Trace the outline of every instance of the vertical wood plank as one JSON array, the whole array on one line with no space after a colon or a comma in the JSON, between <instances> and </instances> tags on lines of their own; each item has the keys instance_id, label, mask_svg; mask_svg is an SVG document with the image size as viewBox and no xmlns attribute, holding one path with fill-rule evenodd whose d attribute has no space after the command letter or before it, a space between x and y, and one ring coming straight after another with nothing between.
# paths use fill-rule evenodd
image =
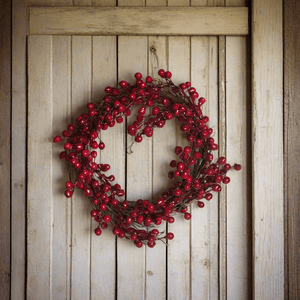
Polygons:
<instances>
[{"instance_id":1,"label":"vertical wood plank","mask_svg":"<svg viewBox=\"0 0 300 300\"><path fill-rule=\"evenodd\" d=\"M247 87L247 74L246 39L243 37L226 37L226 124L227 132L226 136L227 144L227 152L226 157L228 162L232 164L237 163L241 164L243 168L240 172L231 171L229 174L231 181L227 188L227 197L228 199L227 210L227 290L228 298L249 299L249 271L248 258L250 258L249 230L250 220L249 201L250 203L249 191L250 187L248 177L248 159L249 139L248 135L249 117L247 113L248 96Z\"/></svg>"},{"instance_id":2,"label":"vertical wood plank","mask_svg":"<svg viewBox=\"0 0 300 300\"><path fill-rule=\"evenodd\" d=\"M170 243L167 250L168 250L168 299L188 299L190 296L190 221L186 221L182 215L175 218L176 220L175 224L169 224L167 230L174 233L174 238ZM169 37L169 68L174 76L172 77L173 81L179 84L190 80L190 37ZM178 126L177 125L176 145L185 146L185 140Z\"/></svg>"},{"instance_id":3,"label":"vertical wood plank","mask_svg":"<svg viewBox=\"0 0 300 300\"><path fill-rule=\"evenodd\" d=\"M27 297L30 299L36 298L47 299L51 299L51 271L52 259L51 255L52 215L52 207L51 203L52 199L51 191L52 183L52 136L49 131L52 127L52 87L51 83L52 63L52 40L51 36L30 36L28 44L28 149L28 192L27 207L28 211L27 244L28 263L27 270Z\"/></svg>"},{"instance_id":4,"label":"vertical wood plank","mask_svg":"<svg viewBox=\"0 0 300 300\"><path fill-rule=\"evenodd\" d=\"M282 299L284 295L284 266L283 247L284 243L283 234L283 141L282 137L283 125L282 63L282 0L262 2L255 0L252 3L252 114L253 192L253 252L254 274L254 299Z\"/></svg>"},{"instance_id":5,"label":"vertical wood plank","mask_svg":"<svg viewBox=\"0 0 300 300\"><path fill-rule=\"evenodd\" d=\"M232 183L227 186L227 196L228 200L227 209L227 294L229 299L236 297L239 299L247 299L252 298L251 271L251 239L250 235L251 227L251 177L249 165L250 153L250 115L247 107L249 106L250 84L249 71L250 65L249 54L247 50L248 41L246 37L226 37L226 127L227 131L226 136L227 145L226 158L231 164L238 163L244 167L241 172L232 171L229 175ZM247 4L245 0L226 0L226 6L246 6Z\"/></svg>"},{"instance_id":6,"label":"vertical wood plank","mask_svg":"<svg viewBox=\"0 0 300 300\"><path fill-rule=\"evenodd\" d=\"M300 55L299 51L300 45L300 2L293 0L285 0L284 3L284 140L285 188L285 254L286 258L285 265L285 299L296 299L300 298L300 258L299 254L300 242L300 230L299 225L300 221L299 182L300 184L299 155L300 142L298 124L300 116L300 89L299 85L300 75Z\"/></svg>"},{"instance_id":7,"label":"vertical wood plank","mask_svg":"<svg viewBox=\"0 0 300 300\"><path fill-rule=\"evenodd\" d=\"M219 299L227 299L227 188L225 185L222 192L219 196ZM226 37L220 35L219 40L219 156L226 156L226 111L226 73L225 69L226 61Z\"/></svg>"},{"instance_id":8,"label":"vertical wood plank","mask_svg":"<svg viewBox=\"0 0 300 300\"><path fill-rule=\"evenodd\" d=\"M194 297L199 295L201 299L217 299L219 295L219 279L222 280L219 275L219 203L220 195L214 195L213 200L206 203L205 208L200 210L194 205L192 217L192 267L191 271L192 279L192 296ZM219 142L219 68L219 39L216 37L191 37L192 54L191 63L192 67L191 80L193 85L199 90L199 94L208 100L203 106L203 113L210 118L209 125L214 131L213 137L218 144ZM220 6L224 3L221 0L217 1L206 1L191 0L191 6Z\"/></svg>"},{"instance_id":9,"label":"vertical wood plank","mask_svg":"<svg viewBox=\"0 0 300 300\"><path fill-rule=\"evenodd\" d=\"M51 5L51 0L13 0L12 3L12 105L12 121L11 130L12 134L11 169L11 212L15 219L11 224L11 229L14 233L11 238L11 300L25 298L26 264L26 155L27 140L26 131L26 105L26 94L27 90L26 85L26 33L27 29L26 22L26 7L30 5L36 5L40 4L47 5Z\"/></svg>"},{"instance_id":10,"label":"vertical wood plank","mask_svg":"<svg viewBox=\"0 0 300 300\"><path fill-rule=\"evenodd\" d=\"M140 299L144 297L145 289L145 247L140 249L133 246L131 241L118 239L118 297L125 299ZM126 199L130 200L145 199L151 200L152 196L152 187L151 176L152 172L151 165L152 150L151 139L144 138L141 144L135 143L131 148L133 153L127 155L126 170L127 181L126 192ZM147 73L147 37L119 37L118 42L118 70L119 80L125 80L129 82L135 81L133 75L137 72L141 72L145 77ZM137 111L133 109L130 117L127 118L127 125L132 124L135 118ZM127 148L131 145L133 141L132 137L127 134ZM134 274L129 279L127 274ZM132 291L135 291L133 295Z\"/></svg>"},{"instance_id":11,"label":"vertical wood plank","mask_svg":"<svg viewBox=\"0 0 300 300\"><path fill-rule=\"evenodd\" d=\"M53 236L52 255L53 259L52 268L52 299L70 299L70 287L71 229L71 199L64 197L65 182L69 180L70 173L70 169L66 162L62 162L59 158L59 154L62 150L61 145L53 144L53 164L52 169L53 191L52 202L53 200ZM53 99L53 121L52 126L53 136L60 135L63 129L67 128L67 126L71 121L71 37L64 37L54 36L52 41L53 47L53 65L52 69Z\"/></svg>"},{"instance_id":12,"label":"vertical wood plank","mask_svg":"<svg viewBox=\"0 0 300 300\"><path fill-rule=\"evenodd\" d=\"M1 207L0 214L0 293L5 300L10 298L10 286L11 270L10 266L11 262L11 230L10 226L11 210L11 193L10 189L11 181L11 155L10 151L11 145L11 7L12 5L11 1L2 1L0 3L0 26L1 30L0 35L0 90L1 107L0 114L0 203Z\"/></svg>"},{"instance_id":13,"label":"vertical wood plank","mask_svg":"<svg viewBox=\"0 0 300 300\"><path fill-rule=\"evenodd\" d=\"M22 0L13 0L12 3L12 101L11 106L12 112L11 116L12 120L11 129L12 138L11 165L11 214L15 216L14 220L11 224L11 229L14 233L11 237L11 300L21 299L25 297L26 265L26 159L26 143L27 139L26 132L26 105L27 107L26 98L26 43L26 3Z\"/></svg>"},{"instance_id":14,"label":"vertical wood plank","mask_svg":"<svg viewBox=\"0 0 300 300\"><path fill-rule=\"evenodd\" d=\"M99 237L92 234L91 279L91 299L111 299L115 296L116 280L116 240L112 233L112 228L110 227L103 231L101 236ZM101 101L104 95L104 90L106 86L117 86L117 58L116 37L108 37L93 37L93 73L92 100L95 102ZM117 124L116 126L107 130L101 132L101 139L106 145L105 149L100 151L99 160L102 163L108 163L111 167L110 172L117 178L115 183L119 183L123 188L125 184L125 147L124 124ZM96 222L92 221L92 230L97 225Z\"/></svg>"},{"instance_id":15,"label":"vertical wood plank","mask_svg":"<svg viewBox=\"0 0 300 300\"><path fill-rule=\"evenodd\" d=\"M198 297L201 299L218 299L218 268L219 257L218 250L219 238L218 229L219 219L218 210L219 206L218 199L218 195L214 195L212 201L205 203L205 207L201 209L194 205L192 212L191 227L191 237L192 241L191 258L191 289L193 298ZM205 97L207 101L203 106L203 113L209 117L209 125L214 131L213 137L218 143L218 103L218 37L191 37L191 82L197 89L200 96Z\"/></svg>"},{"instance_id":16,"label":"vertical wood plank","mask_svg":"<svg viewBox=\"0 0 300 300\"><path fill-rule=\"evenodd\" d=\"M176 142L175 131L176 130L173 122L167 122L163 129L155 128L152 140L152 145L153 149L152 156L152 199L155 200L160 197L161 193L171 186L171 181L167 176L167 170L169 167L169 163L172 158L173 149ZM158 241L153 249L146 248L146 266L145 299L166 299L166 245ZM158 77L158 70L161 69L168 70L168 44L168 38L164 36L148 36L148 74L154 78ZM157 0L155 1L147 1L147 6L166 6L166 0ZM166 225L165 223L159 226L159 231L166 231Z\"/></svg>"},{"instance_id":17,"label":"vertical wood plank","mask_svg":"<svg viewBox=\"0 0 300 300\"><path fill-rule=\"evenodd\" d=\"M72 283L71 290L71 295L72 299L81 299L79 300L89 299L90 295L90 236L91 230L90 226L91 220L90 214L91 208L89 201L78 189L74 194L72 198L72 264L71 279ZM72 114L73 122L76 117L80 115L82 111L86 108L86 104L91 101L91 37L86 37L74 36L72 39Z\"/></svg>"}]
</instances>

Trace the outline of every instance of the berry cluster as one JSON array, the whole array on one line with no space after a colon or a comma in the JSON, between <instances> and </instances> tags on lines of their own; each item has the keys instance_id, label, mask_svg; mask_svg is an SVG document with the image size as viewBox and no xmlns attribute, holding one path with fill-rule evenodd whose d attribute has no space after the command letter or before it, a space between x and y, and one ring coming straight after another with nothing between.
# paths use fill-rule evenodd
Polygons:
<instances>
[{"instance_id":1,"label":"berry cluster","mask_svg":"<svg viewBox=\"0 0 300 300\"><path fill-rule=\"evenodd\" d=\"M125 81L121 81L118 88L113 88L109 86L105 88L106 95L101 102L87 104L88 113L82 113L76 120L75 124L69 124L67 129L62 132L65 141L64 146L65 151L60 153L60 159L66 159L76 171L77 178L66 183L65 197L71 198L75 188L82 190L83 194L89 198L93 207L91 215L98 224L95 233L98 237L110 222L113 227L113 234L119 237L131 239L139 249L144 243L153 248L158 240L165 242L174 238L174 234L170 232L166 234L154 228L163 222L174 223L174 213L183 213L185 220L190 220L191 214L187 212L189 203L196 202L199 208L204 208L204 199L211 200L213 196L212 192L221 192L221 183L228 184L230 179L226 174L232 167L227 163L225 157L220 157L214 164L212 152L217 150L218 146L212 137L213 129L208 127L209 118L202 114L201 106L205 103L205 99L199 96L195 88L191 86L190 82L183 83L178 86L174 85L171 79L172 75L170 71L159 70L160 79L154 79L148 75L143 81L141 72L135 74L136 84L130 84ZM128 133L135 137L135 142L139 143L143 140L143 136L152 137L154 128L163 128L167 121L176 118L181 124L180 128L190 145L183 148L178 145L174 150L179 159L169 162L172 169L167 176L173 181L173 187L162 193L161 197L152 202L145 200L130 201L121 199L126 194L119 184L114 183L116 177L105 175L110 168L109 164L96 163L97 149L103 150L105 146L104 142L99 139L99 133L124 121L124 117L130 116L133 106L139 106L136 119L128 128ZM61 136L55 136L54 143L62 142ZM234 164L234 170L240 170L242 165ZM151 112L146 115L146 108Z\"/></svg>"}]
</instances>

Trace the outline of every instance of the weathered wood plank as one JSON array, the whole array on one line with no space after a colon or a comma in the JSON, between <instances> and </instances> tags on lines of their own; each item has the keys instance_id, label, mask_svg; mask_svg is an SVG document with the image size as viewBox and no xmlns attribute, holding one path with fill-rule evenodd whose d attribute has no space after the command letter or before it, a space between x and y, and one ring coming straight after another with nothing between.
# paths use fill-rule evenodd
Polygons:
<instances>
[{"instance_id":1,"label":"weathered wood plank","mask_svg":"<svg viewBox=\"0 0 300 300\"><path fill-rule=\"evenodd\" d=\"M117 272L118 286L117 296L126 299L141 299L145 295L145 246L140 249L134 246L132 242L128 240L118 238L118 248L117 250L118 268ZM126 168L127 183L126 186L126 199L133 201L138 199L151 200L152 196L152 184L151 180L152 170L151 166L152 150L152 140L144 138L140 144L136 143L131 147L132 153L127 155ZM147 37L118 37L118 70L119 80L125 80L129 82L134 82L134 73L140 72L145 76L147 73ZM137 110L133 109L130 117L127 118L127 127L134 122ZM128 135L126 131L127 148L130 147L133 141L133 137ZM132 273L132 277L127 275Z\"/></svg>"},{"instance_id":2,"label":"weathered wood plank","mask_svg":"<svg viewBox=\"0 0 300 300\"><path fill-rule=\"evenodd\" d=\"M300 88L299 84L300 80L300 55L299 51L300 45L300 2L295 0L285 0L284 3L284 140L285 188L285 222L286 228L285 235L285 253L286 257L285 266L285 299L300 299L300 257L299 253L300 245L300 230L299 226L300 222L300 195L299 191L300 179L299 159L300 139L299 129L300 109Z\"/></svg>"},{"instance_id":3,"label":"weathered wood plank","mask_svg":"<svg viewBox=\"0 0 300 300\"><path fill-rule=\"evenodd\" d=\"M160 197L162 192L166 190L171 184L171 182L167 176L167 169L172 158L172 150L176 142L175 133L175 127L173 123L168 121L163 129L155 128L152 140L153 149L152 160L152 198L155 202ZM166 299L166 263L166 245L163 243L158 241L153 249L146 248L146 284L145 299ZM167 37L161 36L150 36L148 39L148 74L154 78L158 78L158 70L161 69L167 70L168 56ZM147 1L147 6L157 6L159 5L166 6L166 0L158 0L151 2ZM158 229L161 231L166 231L166 225L164 222Z\"/></svg>"},{"instance_id":4,"label":"weathered wood plank","mask_svg":"<svg viewBox=\"0 0 300 300\"><path fill-rule=\"evenodd\" d=\"M12 99L11 108L12 112L11 116L12 120L11 131L12 136L11 167L11 215L16 216L11 224L11 229L14 233L11 237L11 299L14 300L25 298L26 264L26 142L27 138L26 133L26 75L26 20L25 5L23 0L13 0L12 15Z\"/></svg>"},{"instance_id":5,"label":"weathered wood plank","mask_svg":"<svg viewBox=\"0 0 300 300\"><path fill-rule=\"evenodd\" d=\"M218 274L219 250L218 252L219 236L219 232L218 228L219 220L219 216L218 212L219 208L218 195L215 195L211 201L201 200L206 204L202 210L197 205L193 205L191 224L191 237L192 241L191 248L191 290L193 298L206 299L217 299L219 288L218 284L219 280ZM218 84L218 37L191 37L191 81L194 87L196 87L200 96L205 98L206 102L202 107L204 115L209 116L209 125L214 131L213 139L218 142Z\"/></svg>"},{"instance_id":6,"label":"weathered wood plank","mask_svg":"<svg viewBox=\"0 0 300 300\"><path fill-rule=\"evenodd\" d=\"M112 228L110 225L109 228L103 231L100 237L92 233L91 256L91 299L112 299L115 294L116 284L116 239L112 233ZM105 94L104 90L106 86L116 87L117 83L117 58L116 37L93 37L93 65L92 88L92 98L93 102L97 102L101 100ZM101 139L106 145L104 150L100 151L97 161L102 163L106 163L110 164L111 168L109 172L117 178L115 183L119 183L123 188L125 184L125 147L124 124L117 124L116 126L107 130L101 132ZM92 220L92 230L96 229L97 223Z\"/></svg>"},{"instance_id":7,"label":"weathered wood plank","mask_svg":"<svg viewBox=\"0 0 300 300\"><path fill-rule=\"evenodd\" d=\"M251 222L251 213L249 204L251 200L249 192L251 185L249 181L249 165L248 167L250 153L249 149L250 144L249 125L250 117L248 107L248 97L249 93L248 89L247 76L247 45L245 37L226 37L226 133L227 151L226 155L227 161L233 165L238 162L244 168L239 172L232 170L229 174L231 181L227 188L227 284L227 295L228 299L248 299L251 294L251 290L249 278L250 270L249 261L251 258L251 247L249 231Z\"/></svg>"},{"instance_id":8,"label":"weathered wood plank","mask_svg":"<svg viewBox=\"0 0 300 300\"><path fill-rule=\"evenodd\" d=\"M167 249L168 253L167 259L168 271L167 275L168 279L168 299L187 299L191 297L190 290L190 241L190 221L186 221L182 215L180 215L175 217L175 224L168 224L168 231L174 233L174 237ZM190 80L190 37L169 37L169 68L173 75L172 80L179 84ZM176 140L172 150L178 145L183 146L187 145L187 142L180 130L179 126L176 126Z\"/></svg>"},{"instance_id":9,"label":"weathered wood plank","mask_svg":"<svg viewBox=\"0 0 300 300\"><path fill-rule=\"evenodd\" d=\"M10 299L10 286L11 270L10 266L11 262L11 228L10 224L11 216L11 193L10 189L11 181L11 171L10 167L11 161L11 154L10 152L11 146L11 76L12 72L11 67L11 11L12 1L0 1L0 26L1 30L0 35L0 90L1 107L0 114L0 193L0 203L1 207L0 214L0 293L4 300Z\"/></svg>"},{"instance_id":10,"label":"weathered wood plank","mask_svg":"<svg viewBox=\"0 0 300 300\"><path fill-rule=\"evenodd\" d=\"M154 7L131 7L81 8L74 7L70 8L50 7L30 7L30 34L96 35L248 35L248 8L244 7L240 8L200 7L178 7L174 8Z\"/></svg>"},{"instance_id":11,"label":"weathered wood plank","mask_svg":"<svg viewBox=\"0 0 300 300\"><path fill-rule=\"evenodd\" d=\"M283 55L282 46L282 0L257 1L253 0L252 5L252 108L252 132L253 192L253 246L254 280L253 285L255 299L283 299L284 293L284 264L283 247L284 243L283 230L283 140L282 136L283 128L283 116L282 59Z\"/></svg>"},{"instance_id":12,"label":"weathered wood plank","mask_svg":"<svg viewBox=\"0 0 300 300\"><path fill-rule=\"evenodd\" d=\"M90 247L91 219L90 215L91 207L89 201L78 189L72 197L72 248L71 257L72 261L71 266L71 279L72 277L71 293L72 299L81 299L79 300L89 299L90 295ZM91 76L92 72L91 67L91 37L72 37L72 117L73 123L77 116L79 116L86 107L86 104L91 101Z\"/></svg>"},{"instance_id":13,"label":"weathered wood plank","mask_svg":"<svg viewBox=\"0 0 300 300\"><path fill-rule=\"evenodd\" d=\"M27 295L28 299L38 298L45 299L51 299L51 273L52 255L51 251L52 237L52 137L51 133L52 123L52 86L51 82L52 68L52 40L51 36L30 36L28 43L28 148L28 188L27 209L28 215L27 222L27 256L28 260L27 271Z\"/></svg>"},{"instance_id":14,"label":"weathered wood plank","mask_svg":"<svg viewBox=\"0 0 300 300\"><path fill-rule=\"evenodd\" d=\"M52 196L53 214L52 257L53 257L52 268L52 284L51 289L53 299L66 299L70 298L71 246L71 199L66 198L63 192L65 189L65 184L70 178L70 169L66 161L59 160L59 154L62 150L62 145L53 144L52 174L53 186ZM71 37L53 37L52 43L53 53L52 78L53 90L52 94L53 108L52 127L53 137L57 135L61 135L62 130L66 129L67 125L71 123Z\"/></svg>"},{"instance_id":15,"label":"weathered wood plank","mask_svg":"<svg viewBox=\"0 0 300 300\"><path fill-rule=\"evenodd\" d=\"M44 5L51 5L51 0L13 0L12 3L12 105L12 123L11 130L12 134L11 169L11 214L15 216L14 220L11 224L11 229L14 233L11 238L11 300L22 299L25 297L26 267L26 175L26 146L27 148L26 123L27 116L26 113L27 99L26 76L26 31L27 33L26 14L27 6L43 4Z\"/></svg>"},{"instance_id":16,"label":"weathered wood plank","mask_svg":"<svg viewBox=\"0 0 300 300\"><path fill-rule=\"evenodd\" d=\"M219 196L219 279L219 299L227 299L227 187L225 186ZM219 156L226 156L226 89L226 37L219 37L219 115Z\"/></svg>"}]
</instances>

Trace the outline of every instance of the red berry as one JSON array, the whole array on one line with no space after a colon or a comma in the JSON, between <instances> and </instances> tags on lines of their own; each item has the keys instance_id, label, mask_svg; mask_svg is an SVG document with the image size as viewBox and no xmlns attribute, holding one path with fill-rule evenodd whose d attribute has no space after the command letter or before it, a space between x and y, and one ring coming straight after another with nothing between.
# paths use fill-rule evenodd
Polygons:
<instances>
[{"instance_id":1,"label":"red berry","mask_svg":"<svg viewBox=\"0 0 300 300\"><path fill-rule=\"evenodd\" d=\"M142 74L138 72L136 73L134 74L136 75L134 75L137 80L140 80L142 78Z\"/></svg>"},{"instance_id":2,"label":"red berry","mask_svg":"<svg viewBox=\"0 0 300 300\"><path fill-rule=\"evenodd\" d=\"M135 244L137 248L141 248L143 246L143 242L139 240L137 240L136 239Z\"/></svg>"},{"instance_id":3,"label":"red berry","mask_svg":"<svg viewBox=\"0 0 300 300\"><path fill-rule=\"evenodd\" d=\"M161 68L158 72L158 74L160 77L164 77L165 73L166 72L162 69Z\"/></svg>"},{"instance_id":4,"label":"red berry","mask_svg":"<svg viewBox=\"0 0 300 300\"><path fill-rule=\"evenodd\" d=\"M65 191L65 195L67 198L71 198L73 194L73 191L67 190Z\"/></svg>"},{"instance_id":5,"label":"red berry","mask_svg":"<svg viewBox=\"0 0 300 300\"><path fill-rule=\"evenodd\" d=\"M199 107L200 106L204 104L206 100L204 99L206 98L201 97L198 102Z\"/></svg>"},{"instance_id":6,"label":"red berry","mask_svg":"<svg viewBox=\"0 0 300 300\"><path fill-rule=\"evenodd\" d=\"M123 80L123 82L122 80L119 84L121 88L125 88L129 85L128 84L127 82Z\"/></svg>"},{"instance_id":7,"label":"red berry","mask_svg":"<svg viewBox=\"0 0 300 300\"><path fill-rule=\"evenodd\" d=\"M157 115L159 113L160 109L158 107L154 107L152 110L152 115Z\"/></svg>"},{"instance_id":8,"label":"red berry","mask_svg":"<svg viewBox=\"0 0 300 300\"><path fill-rule=\"evenodd\" d=\"M96 228L94 231L97 236L100 236L102 234L102 230L100 228Z\"/></svg>"},{"instance_id":9,"label":"red berry","mask_svg":"<svg viewBox=\"0 0 300 300\"><path fill-rule=\"evenodd\" d=\"M168 221L167 219L168 223L174 223L175 221L174 217L168 217Z\"/></svg>"},{"instance_id":10,"label":"red berry","mask_svg":"<svg viewBox=\"0 0 300 300\"><path fill-rule=\"evenodd\" d=\"M60 136L56 136L53 141L54 143L58 143L62 141L62 138Z\"/></svg>"},{"instance_id":11,"label":"red berry","mask_svg":"<svg viewBox=\"0 0 300 300\"><path fill-rule=\"evenodd\" d=\"M229 171L231 169L231 165L229 164L225 164L223 168L225 171Z\"/></svg>"},{"instance_id":12,"label":"red berry","mask_svg":"<svg viewBox=\"0 0 300 300\"><path fill-rule=\"evenodd\" d=\"M90 214L91 214L92 217L96 217L97 215L97 211L96 210L92 210Z\"/></svg>"},{"instance_id":13,"label":"red berry","mask_svg":"<svg viewBox=\"0 0 300 300\"><path fill-rule=\"evenodd\" d=\"M151 83L153 80L151 76L147 76L146 78L146 82L149 83Z\"/></svg>"},{"instance_id":14,"label":"red berry","mask_svg":"<svg viewBox=\"0 0 300 300\"><path fill-rule=\"evenodd\" d=\"M186 220L190 220L191 218L191 214L190 213L186 213L185 212L184 217Z\"/></svg>"},{"instance_id":15,"label":"red berry","mask_svg":"<svg viewBox=\"0 0 300 300\"><path fill-rule=\"evenodd\" d=\"M187 146L187 147L184 148L184 153L189 154L191 152L191 148Z\"/></svg>"},{"instance_id":16,"label":"red berry","mask_svg":"<svg viewBox=\"0 0 300 300\"><path fill-rule=\"evenodd\" d=\"M172 240L174 238L174 234L172 232L168 232L170 233L167 233L166 238L170 240Z\"/></svg>"},{"instance_id":17,"label":"red berry","mask_svg":"<svg viewBox=\"0 0 300 300\"><path fill-rule=\"evenodd\" d=\"M212 199L213 195L210 193L208 193L205 195L205 199L208 200L208 201Z\"/></svg>"},{"instance_id":18,"label":"red berry","mask_svg":"<svg viewBox=\"0 0 300 300\"><path fill-rule=\"evenodd\" d=\"M226 158L225 157L221 157L218 159L218 163L221 165L224 165L226 162Z\"/></svg>"},{"instance_id":19,"label":"red berry","mask_svg":"<svg viewBox=\"0 0 300 300\"><path fill-rule=\"evenodd\" d=\"M104 91L107 93L110 93L112 90L113 89L109 86L107 86Z\"/></svg>"},{"instance_id":20,"label":"red berry","mask_svg":"<svg viewBox=\"0 0 300 300\"><path fill-rule=\"evenodd\" d=\"M72 149L72 145L68 142L64 144L64 149L67 150L71 150Z\"/></svg>"},{"instance_id":21,"label":"red berry","mask_svg":"<svg viewBox=\"0 0 300 300\"><path fill-rule=\"evenodd\" d=\"M170 71L166 71L165 74L164 74L166 78L171 78L172 77L172 73Z\"/></svg>"},{"instance_id":22,"label":"red berry","mask_svg":"<svg viewBox=\"0 0 300 300\"><path fill-rule=\"evenodd\" d=\"M235 164L234 166L235 170L239 171L240 169L241 171L242 167L240 164Z\"/></svg>"},{"instance_id":23,"label":"red berry","mask_svg":"<svg viewBox=\"0 0 300 300\"><path fill-rule=\"evenodd\" d=\"M230 182L230 178L228 177L224 177L223 179L223 183L226 184L228 184Z\"/></svg>"},{"instance_id":24,"label":"red berry","mask_svg":"<svg viewBox=\"0 0 300 300\"><path fill-rule=\"evenodd\" d=\"M143 139L141 135L139 135L135 137L135 141L139 143L142 142L142 138Z\"/></svg>"},{"instance_id":25,"label":"red berry","mask_svg":"<svg viewBox=\"0 0 300 300\"><path fill-rule=\"evenodd\" d=\"M118 235L120 232L121 231L117 228L116 227L113 231L114 236L115 235Z\"/></svg>"},{"instance_id":26,"label":"red berry","mask_svg":"<svg viewBox=\"0 0 300 300\"><path fill-rule=\"evenodd\" d=\"M187 87L185 83L181 83L183 84L180 84L181 89L185 90Z\"/></svg>"},{"instance_id":27,"label":"red berry","mask_svg":"<svg viewBox=\"0 0 300 300\"><path fill-rule=\"evenodd\" d=\"M133 241L135 241L137 239L137 235L134 233L130 235L132 236L129 238Z\"/></svg>"},{"instance_id":28,"label":"red berry","mask_svg":"<svg viewBox=\"0 0 300 300\"><path fill-rule=\"evenodd\" d=\"M98 143L96 141L92 141L94 142L90 142L92 143L90 144L93 149L97 149L98 147Z\"/></svg>"},{"instance_id":29,"label":"red berry","mask_svg":"<svg viewBox=\"0 0 300 300\"><path fill-rule=\"evenodd\" d=\"M203 208L205 206L204 202L200 201L197 202L198 207Z\"/></svg>"},{"instance_id":30,"label":"red berry","mask_svg":"<svg viewBox=\"0 0 300 300\"><path fill-rule=\"evenodd\" d=\"M74 188L74 186L72 182L71 181L67 181L65 185L68 190L70 190Z\"/></svg>"}]
</instances>

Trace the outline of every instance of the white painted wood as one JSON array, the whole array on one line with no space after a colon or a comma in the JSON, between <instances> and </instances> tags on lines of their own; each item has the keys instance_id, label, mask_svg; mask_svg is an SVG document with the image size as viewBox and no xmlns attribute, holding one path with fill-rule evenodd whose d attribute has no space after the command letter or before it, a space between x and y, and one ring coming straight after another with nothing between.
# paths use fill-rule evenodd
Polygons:
<instances>
[{"instance_id":1,"label":"white painted wood","mask_svg":"<svg viewBox=\"0 0 300 300\"><path fill-rule=\"evenodd\" d=\"M52 266L52 281L51 290L53 299L66 299L70 298L70 285L71 231L71 200L64 197L65 183L69 180L70 170L66 161L62 162L59 158L59 154L62 150L61 145L53 144L52 172L53 190L52 188L53 224L53 231L52 238L53 242L51 251L53 259ZM62 130L66 129L68 124L71 123L71 37L53 37L53 47L52 82L53 86L52 99L53 106L52 127L53 136L60 135Z\"/></svg>"},{"instance_id":2,"label":"white painted wood","mask_svg":"<svg viewBox=\"0 0 300 300\"><path fill-rule=\"evenodd\" d=\"M174 233L174 238L168 247L168 263L168 299L188 299L190 296L190 239L190 221L186 221L182 215L175 217L175 224L168 224L168 231ZM190 37L169 37L169 68L174 76L173 77L173 81L179 84L190 80ZM176 126L176 145L184 146L187 142L182 138L182 134L178 126Z\"/></svg>"},{"instance_id":3,"label":"white painted wood","mask_svg":"<svg viewBox=\"0 0 300 300\"><path fill-rule=\"evenodd\" d=\"M199 35L248 35L248 8L244 7L240 8L198 7L175 7L171 8L157 7L117 7L95 8L68 8L48 7L42 8L33 6L30 10L30 34L96 35ZM171 1L168 6L174 5ZM83 1L79 2L83 5Z\"/></svg>"},{"instance_id":4,"label":"white painted wood","mask_svg":"<svg viewBox=\"0 0 300 300\"><path fill-rule=\"evenodd\" d=\"M191 252L191 282L192 286L191 290L193 299L216 299L218 296L218 266L219 258L218 243L219 233L218 229L219 219L218 209L219 209L218 195L214 195L213 199L210 201L203 200L205 207L201 210L197 205L193 205L191 224ZM210 117L209 125L214 131L213 138L218 142L218 72L218 37L191 37L191 81L193 86L197 88L199 95L206 99L206 103L202 106L204 114Z\"/></svg>"},{"instance_id":5,"label":"white painted wood","mask_svg":"<svg viewBox=\"0 0 300 300\"><path fill-rule=\"evenodd\" d=\"M90 251L91 219L90 215L91 207L88 199L77 189L72 198L72 251L71 255L72 259L71 274L72 281L71 290L71 298L80 300L89 299L90 295L90 266L91 260L90 255ZM92 72L91 67L91 37L72 37L72 121L74 122L75 118L81 114L83 110L86 110L86 104L91 101L91 76Z\"/></svg>"},{"instance_id":6,"label":"white painted wood","mask_svg":"<svg viewBox=\"0 0 300 300\"><path fill-rule=\"evenodd\" d=\"M231 179L231 183L227 187L227 286L227 297L230 299L249 299L248 287L249 283L249 265L248 261L250 253L249 240L250 209L249 204L251 200L249 196L248 174L249 140L247 128L247 124L250 120L247 111L248 98L247 83L247 74L246 39L243 37L226 37L226 118L227 130L226 134L227 150L226 158L230 164L238 163L242 165L242 171L237 172L233 170L228 174Z\"/></svg>"},{"instance_id":7,"label":"white painted wood","mask_svg":"<svg viewBox=\"0 0 300 300\"><path fill-rule=\"evenodd\" d=\"M227 299L227 216L227 187L223 185L222 190L219 196L219 279L219 289L220 299ZM226 37L221 36L223 37L219 37L219 156L226 156L226 89Z\"/></svg>"},{"instance_id":8,"label":"white painted wood","mask_svg":"<svg viewBox=\"0 0 300 300\"><path fill-rule=\"evenodd\" d=\"M112 233L112 227L102 231L100 238L92 233L91 256L91 299L112 299L115 293L116 279L116 239ZM116 37L93 37L93 73L92 98L93 102L101 101L104 95L104 88L107 86L117 86L117 58ZM101 151L99 149L100 154L97 160L98 162L110 164L111 168L109 172L116 177L115 183L119 183L123 188L125 184L125 145L124 124L117 124L116 126L107 130L101 132L101 139L106 145L105 149ZM92 231L97 227L97 223L92 220Z\"/></svg>"},{"instance_id":9,"label":"white painted wood","mask_svg":"<svg viewBox=\"0 0 300 300\"><path fill-rule=\"evenodd\" d=\"M170 161L172 158L173 148L176 142L175 135L175 128L173 122L168 121L163 129L155 128L152 140L153 153L152 154L152 197L154 201L161 196L161 193L171 186L172 182L167 176ZM166 245L158 240L155 247L151 249L149 248L146 249L146 290L145 299L166 299ZM150 36L148 42L148 74L153 77L158 78L157 70L162 69L167 70L168 68L167 37L161 36ZM162 232L166 230L166 226L165 222L157 228ZM161 4L156 2L154 5Z\"/></svg>"},{"instance_id":10,"label":"white painted wood","mask_svg":"<svg viewBox=\"0 0 300 300\"><path fill-rule=\"evenodd\" d=\"M131 241L118 238L118 251L117 249L118 265L117 275L118 281L118 289L117 294L124 299L140 299L144 297L145 293L145 247L139 249L133 245ZM131 149L133 153L127 155L126 173L127 175L126 199L135 201L139 199L147 200L151 200L152 196L152 182L151 178L152 172L151 166L152 150L152 141L145 138L140 144L135 143ZM125 80L129 82L133 82L135 73L140 72L145 76L147 73L147 37L119 37L118 42L118 68L119 80ZM132 137L127 134L127 148L134 142ZM127 126L133 123L134 119L131 115L127 121ZM132 115L136 114L136 109L132 109Z\"/></svg>"},{"instance_id":11,"label":"white painted wood","mask_svg":"<svg viewBox=\"0 0 300 300\"><path fill-rule=\"evenodd\" d=\"M27 295L28 299L38 298L41 299L51 299L51 294L50 290L51 282L51 275L52 255L51 251L52 237L52 132L52 86L51 82L52 68L52 40L50 36L30 36L28 42L28 94L29 96L28 109L28 182L27 211L28 215L27 224L27 253L28 257L27 274Z\"/></svg>"},{"instance_id":12,"label":"white painted wood","mask_svg":"<svg viewBox=\"0 0 300 300\"><path fill-rule=\"evenodd\" d=\"M284 247L283 224L283 139L282 135L283 129L283 116L282 59L283 52L282 47L282 0L269 1L263 2L255 0L252 3L252 94L252 159L253 167L252 171L253 185L253 247L254 299L284 299Z\"/></svg>"}]
</instances>

